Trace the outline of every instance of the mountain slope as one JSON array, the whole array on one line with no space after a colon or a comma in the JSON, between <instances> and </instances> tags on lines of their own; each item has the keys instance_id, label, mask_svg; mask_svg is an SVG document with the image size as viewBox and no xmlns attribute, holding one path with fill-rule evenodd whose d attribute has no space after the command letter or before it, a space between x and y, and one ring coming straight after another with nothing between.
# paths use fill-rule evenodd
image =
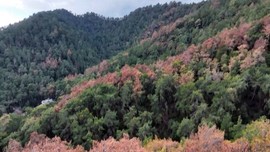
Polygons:
<instances>
[{"instance_id":1,"label":"mountain slope","mask_svg":"<svg viewBox=\"0 0 270 152\"><path fill-rule=\"evenodd\" d=\"M174 8L174 12L179 16L183 16L195 10L198 5L183 5L180 3L172 3L170 4L150 6L138 9L128 15L120 19L116 18L106 18L93 13L88 13L80 16L76 16L65 10L58 10L38 13L19 23L10 26L0 31L0 72L2 75L0 79L0 110L3 112L7 111L11 113L13 107L36 106L43 100L47 98L51 98L55 99L58 97L54 89L54 82L61 79L70 74L81 73L88 67L98 63L103 59L108 58L129 47L139 39L145 29L151 24L160 20L167 22L174 18L162 18L164 14Z\"/></svg>"},{"instance_id":2,"label":"mountain slope","mask_svg":"<svg viewBox=\"0 0 270 152\"><path fill-rule=\"evenodd\" d=\"M269 97L270 67L270 18L269 13L270 0L245 0L241 1L227 0L213 0L198 4L199 9L182 16L177 16L173 19L162 22L162 17L148 27L139 43L133 45L125 51L86 70L84 75L74 75L57 82L56 90L64 90L57 102L32 108L26 108L24 115L10 114L3 115L0 120L5 123L0 124L1 141L0 146L4 147L11 138L16 139L23 144L27 143L31 133L35 131L45 134L50 138L58 136L63 140L70 141L72 145L82 145L85 149L96 148L103 148L102 145L106 145L106 141L96 144L93 140L107 140L108 144L116 142L110 136L120 139L123 133L127 133L132 137L136 137L145 143L151 145L151 140L156 136L160 138L167 138L184 143L184 147L178 144L179 149L190 151L202 150L209 151L227 151L231 150L240 151L256 150L266 148L268 144L269 133L268 129L270 116ZM199 131L186 140L182 140L195 132ZM224 138L230 140L235 142L224 141ZM216 130L213 125L224 132ZM172 9L169 13L175 14Z\"/></svg>"}]
</instances>

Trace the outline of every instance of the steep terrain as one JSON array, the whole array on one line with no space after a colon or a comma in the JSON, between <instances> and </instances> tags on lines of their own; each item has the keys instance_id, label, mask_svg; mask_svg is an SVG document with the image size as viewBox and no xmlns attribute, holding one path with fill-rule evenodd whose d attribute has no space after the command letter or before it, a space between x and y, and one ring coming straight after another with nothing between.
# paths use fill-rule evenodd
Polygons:
<instances>
[{"instance_id":1,"label":"steep terrain","mask_svg":"<svg viewBox=\"0 0 270 152\"><path fill-rule=\"evenodd\" d=\"M83 75L70 75L55 83L55 93L58 98L57 103L42 105L32 108L25 108L24 115L12 114L4 114L1 118L0 130L1 148L5 147L9 142L7 149L24 149L19 143L11 139L17 140L25 147L25 151L32 147L42 148L48 146L56 146L50 142L56 140L63 149L69 149L68 144L60 141L58 137L74 146L80 145L91 151L103 151L107 149L118 151L126 151L131 144L138 151L257 151L266 151L269 144L270 108L269 104L270 60L270 27L269 0L211 0L194 5L180 5L171 2L169 9L146 27L137 41L115 56L85 70ZM43 138L40 142L32 143L35 136ZM74 151L84 151L81 147L77 147ZM38 132L47 136L35 134L29 135L33 132ZM187 10L179 9L180 7L187 8ZM42 143L47 141L48 145Z\"/></svg>"},{"instance_id":2,"label":"steep terrain","mask_svg":"<svg viewBox=\"0 0 270 152\"><path fill-rule=\"evenodd\" d=\"M55 81L59 80L71 74L78 74L83 73L86 68L96 64L103 59L106 59L129 47L142 37L147 27L161 21L165 23L173 20L177 17L165 15L172 10L174 14L180 17L194 11L200 5L183 5L180 3L172 3L170 4L150 6L138 9L123 18L106 18L93 13L76 16L65 10L59 10L37 13L21 22L7 27L0 31L0 71L1 75L0 82L0 112L11 112L21 107L39 105L41 101L48 98L57 99L58 95L56 90Z\"/></svg>"}]
</instances>

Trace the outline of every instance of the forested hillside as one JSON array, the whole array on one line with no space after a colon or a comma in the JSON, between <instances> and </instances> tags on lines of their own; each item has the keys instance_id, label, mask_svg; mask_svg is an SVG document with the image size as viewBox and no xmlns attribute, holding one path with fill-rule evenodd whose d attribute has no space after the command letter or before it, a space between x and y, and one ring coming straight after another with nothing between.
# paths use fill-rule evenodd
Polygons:
<instances>
[{"instance_id":1,"label":"forested hillside","mask_svg":"<svg viewBox=\"0 0 270 152\"><path fill-rule=\"evenodd\" d=\"M104 40L103 45L108 42L108 47L125 42L116 51L107 56L99 56L95 66L84 67L79 71L72 72L53 78L49 86L53 85L52 95L57 99L56 103L45 104L34 107L25 107L22 114L11 113L2 115L0 119L0 148L10 151L28 151L45 149L49 151L57 148L63 151L83 151L88 150L96 152L109 150L115 152L132 150L140 152L149 151L181 151L192 152L200 151L204 152L213 151L269 151L270 127L270 84L270 0L211 0L200 3L184 5L179 3L172 3L139 9L122 19L105 19L110 21L132 23L132 21L128 21L132 16L137 19L145 16L137 12L149 11L148 14L152 20L144 24L133 36L128 33L122 42L109 40L111 36L100 36ZM84 26L80 35L89 34ZM136 25L131 25L137 28L138 24L136 19ZM57 70L52 71L57 75ZM97 29L98 33L103 30ZM14 25L8 28L15 28ZM92 42L96 40L86 40Z\"/></svg>"},{"instance_id":2,"label":"forested hillside","mask_svg":"<svg viewBox=\"0 0 270 152\"><path fill-rule=\"evenodd\" d=\"M142 36L147 27L156 23L175 21L176 16L181 17L197 9L198 5L183 5L180 3L170 3L170 4L150 6L138 9L123 18L108 18L92 13L76 16L65 10L58 10L38 13L16 24L8 26L0 31L0 71L1 75L0 82L0 112L12 112L14 108L39 105L41 101L48 98L57 99L55 81L62 79L68 75L83 73L86 68L112 56L136 43ZM175 16L166 15L172 10Z\"/></svg>"}]
</instances>

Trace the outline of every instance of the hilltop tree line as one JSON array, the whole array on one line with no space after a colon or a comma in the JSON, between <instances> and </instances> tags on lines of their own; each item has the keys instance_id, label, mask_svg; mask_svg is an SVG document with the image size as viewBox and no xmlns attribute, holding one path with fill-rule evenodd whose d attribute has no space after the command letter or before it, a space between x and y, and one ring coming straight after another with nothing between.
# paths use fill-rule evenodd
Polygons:
<instances>
[{"instance_id":1,"label":"hilltop tree line","mask_svg":"<svg viewBox=\"0 0 270 152\"><path fill-rule=\"evenodd\" d=\"M20 22L2 29L0 32L0 71L1 75L0 82L0 109L1 113L6 112L12 112L15 107L36 106L43 100L47 98L57 99L55 82L69 75L83 73L87 67L95 65L103 59L106 59L131 46L142 36L147 27L154 22L163 21L168 22L176 18L163 15L169 10L174 9L174 14L180 17L194 10L196 5L186 5L179 3L171 3L169 4L150 6L138 9L123 18L108 18L92 13L87 13L83 15L75 15L65 10L58 10L38 13Z\"/></svg>"}]
</instances>

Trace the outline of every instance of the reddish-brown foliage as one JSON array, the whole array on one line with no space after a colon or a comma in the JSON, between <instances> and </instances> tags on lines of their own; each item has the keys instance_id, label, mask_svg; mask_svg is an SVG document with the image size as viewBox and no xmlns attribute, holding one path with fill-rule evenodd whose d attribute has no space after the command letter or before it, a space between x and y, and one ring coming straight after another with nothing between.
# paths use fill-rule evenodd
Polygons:
<instances>
[{"instance_id":1,"label":"reddish-brown foliage","mask_svg":"<svg viewBox=\"0 0 270 152\"><path fill-rule=\"evenodd\" d=\"M175 62L176 61L180 61L184 63L184 64L188 64L192 59L194 54L198 51L198 49L195 45L191 45L186 51L179 55L174 56L170 57L169 57L165 60L160 60L155 63L154 66L156 68L159 70L161 70L163 73L170 74L177 72L178 69L173 66Z\"/></svg>"},{"instance_id":2,"label":"reddish-brown foliage","mask_svg":"<svg viewBox=\"0 0 270 152\"><path fill-rule=\"evenodd\" d=\"M143 73L147 74L150 78L154 78L155 74L150 68L145 65L136 65L135 67L131 67L127 65L126 65L121 69L120 73L116 72L112 73L107 73L109 74L96 78L98 79L92 79L88 81L83 82L80 84L75 86L71 89L71 93L63 96L60 99L60 100L56 106L55 109L57 111L61 110L67 103L70 100L76 97L82 93L85 89L92 87L98 84L111 84L117 86L123 86L125 82L130 81L134 82L133 83L133 91L137 93L138 92L142 89L142 85L140 79L140 78Z\"/></svg>"},{"instance_id":3,"label":"reddish-brown foliage","mask_svg":"<svg viewBox=\"0 0 270 152\"><path fill-rule=\"evenodd\" d=\"M237 47L239 49L237 50L242 50L250 48L249 47L249 45L247 44L243 44Z\"/></svg>"},{"instance_id":4,"label":"reddish-brown foliage","mask_svg":"<svg viewBox=\"0 0 270 152\"><path fill-rule=\"evenodd\" d=\"M70 74L63 79L66 81L72 81L78 77L78 74Z\"/></svg>"},{"instance_id":5,"label":"reddish-brown foliage","mask_svg":"<svg viewBox=\"0 0 270 152\"><path fill-rule=\"evenodd\" d=\"M226 29L221 32L215 37L209 39L203 42L201 46L190 45L187 50L180 54L175 56L169 57L165 60L161 61L157 61L153 66L157 71L155 72L161 72L167 74L173 74L177 73L180 83L186 83L193 80L193 75L192 71L188 72L179 71L178 67L174 67L174 64L177 60L187 66L191 61L197 62L202 61L207 64L207 72L212 76L213 80L221 80L223 76L223 72L220 72L218 66L217 61L211 58L209 54L209 49L213 49L225 46L230 47L234 49L239 49L239 53L236 57L231 57L230 60L229 65L226 65L230 71L237 61L240 63L240 67L244 69L257 64L264 61L263 53L267 44L265 40L261 38L256 41L253 49L250 51L246 50L249 48L248 43L248 38L246 34L250 28L252 24L242 24L238 27L235 27L231 29ZM103 76L99 76L97 79L93 79L82 83L72 88L71 93L67 95L61 97L60 101L56 107L56 111L60 110L69 100L77 96L82 93L85 89L102 83L115 85L120 87L127 81L132 81L134 86L134 92L138 92L142 89L142 85L140 81L140 78L143 73L146 73L149 77L154 78L156 74L148 66L144 65L138 65L133 68L126 65L121 70L119 73L115 72ZM108 61L104 61L97 66L87 69L85 73L94 73L92 72L100 73L107 69L109 65ZM161 28L160 29L161 34L165 34L169 32L183 20L185 20L184 18ZM268 26L268 18L264 19L264 24Z\"/></svg>"},{"instance_id":6,"label":"reddish-brown foliage","mask_svg":"<svg viewBox=\"0 0 270 152\"><path fill-rule=\"evenodd\" d=\"M92 152L146 152L145 150L142 146L140 140L137 138L135 138L129 139L129 136L127 135L123 135L123 138L122 138L118 141L111 137L109 139L100 141L101 142L96 142L96 140L93 144L93 148L89 151Z\"/></svg>"},{"instance_id":7,"label":"reddish-brown foliage","mask_svg":"<svg viewBox=\"0 0 270 152\"><path fill-rule=\"evenodd\" d=\"M270 35L270 16L265 17L262 21L263 25L264 25L264 29L263 30L266 35Z\"/></svg>"},{"instance_id":8,"label":"reddish-brown foliage","mask_svg":"<svg viewBox=\"0 0 270 152\"><path fill-rule=\"evenodd\" d=\"M48 56L47 58L46 56L46 59L43 63L43 67L46 68L50 68L54 69L58 67L59 63L57 59L51 58L53 57Z\"/></svg>"},{"instance_id":9,"label":"reddish-brown foliage","mask_svg":"<svg viewBox=\"0 0 270 152\"><path fill-rule=\"evenodd\" d=\"M120 85L121 85L125 82L131 80L135 81L134 82L134 86L133 90L136 92L142 89L142 85L140 81L141 72L137 69L129 67L130 66L125 65L121 70Z\"/></svg>"},{"instance_id":10,"label":"reddish-brown foliage","mask_svg":"<svg viewBox=\"0 0 270 152\"><path fill-rule=\"evenodd\" d=\"M241 24L239 27L235 27L230 29L226 29L219 33L216 37L210 38L203 42L202 44L202 48L205 49L215 48L225 46L233 48L236 48L240 46L248 46L248 42L247 31L250 29L251 25L246 23L245 24Z\"/></svg>"},{"instance_id":11,"label":"reddish-brown foliage","mask_svg":"<svg viewBox=\"0 0 270 152\"><path fill-rule=\"evenodd\" d=\"M210 58L209 51L211 49L216 49L225 46L229 47L233 49L239 49L239 55L231 58L230 59L230 64L228 65L229 69L233 69L232 68L238 60L242 69L252 66L264 61L263 53L267 45L267 41L261 38L256 41L253 49L250 51L246 50L249 49L247 32L251 28L251 24L242 23L240 26L229 29L226 29L219 33L217 36L210 38L203 42L201 46L192 45L185 51L181 54L171 57L169 57L165 60L161 61L157 61L154 65L154 67L164 73L169 74L173 74L176 72L180 72L179 83L185 83L192 80L192 73L187 73L180 71L172 65L177 61L180 61L186 65L188 65L192 60L196 62L202 61L205 62L208 68L208 73L212 76L213 80L221 80L223 77L223 72L219 71L218 65L216 61ZM264 20L264 25L268 25L270 21L266 17Z\"/></svg>"},{"instance_id":12,"label":"reddish-brown foliage","mask_svg":"<svg viewBox=\"0 0 270 152\"><path fill-rule=\"evenodd\" d=\"M22 147L20 143L15 140L11 139L8 144L8 145L5 150L7 152L21 152L23 148Z\"/></svg>"},{"instance_id":13,"label":"reddish-brown foliage","mask_svg":"<svg viewBox=\"0 0 270 152\"><path fill-rule=\"evenodd\" d=\"M251 54L250 52L242 62L240 66L241 69L245 69L250 67L254 65L255 61Z\"/></svg>"},{"instance_id":14,"label":"reddish-brown foliage","mask_svg":"<svg viewBox=\"0 0 270 152\"><path fill-rule=\"evenodd\" d=\"M68 102L70 100L76 97L82 93L85 89L95 86L95 85L104 83L105 84L117 84L115 83L119 82L119 77L117 73L115 72L113 73L109 73L106 75L102 77L100 77L96 79L92 79L88 81L85 81L75 86L71 89L71 93L69 94L64 95L60 97L60 100L56 106L55 109L57 111L61 110Z\"/></svg>"},{"instance_id":15,"label":"reddish-brown foliage","mask_svg":"<svg viewBox=\"0 0 270 152\"><path fill-rule=\"evenodd\" d=\"M222 152L224 151L225 152L245 152L249 151L250 147L248 141L244 138L240 138L233 142L231 142L227 140L224 141L224 146L223 151L221 151Z\"/></svg>"},{"instance_id":16,"label":"reddish-brown foliage","mask_svg":"<svg viewBox=\"0 0 270 152\"><path fill-rule=\"evenodd\" d=\"M202 43L202 48L205 49L207 49L216 48L219 42L218 39L214 38L210 38L206 40Z\"/></svg>"},{"instance_id":17,"label":"reddish-brown foliage","mask_svg":"<svg viewBox=\"0 0 270 152\"><path fill-rule=\"evenodd\" d=\"M242 68L240 69L245 69L255 65L257 64L265 61L265 59L263 55L266 50L267 42L265 39L261 38L259 38L255 43L253 49L249 51L245 50L246 49L240 50L239 56L235 58L239 61L242 61L240 67Z\"/></svg>"},{"instance_id":18,"label":"reddish-brown foliage","mask_svg":"<svg viewBox=\"0 0 270 152\"><path fill-rule=\"evenodd\" d=\"M102 62L95 66L93 66L91 67L86 69L84 73L87 74L95 73L99 76L101 73L105 71L109 68L110 64L108 61L109 60L103 60Z\"/></svg>"},{"instance_id":19,"label":"reddish-brown foliage","mask_svg":"<svg viewBox=\"0 0 270 152\"><path fill-rule=\"evenodd\" d=\"M161 60L157 61L154 65L155 68L162 71L163 73L170 74L176 72L177 70L174 66L173 68L173 63L176 61L180 61L180 55L176 55L178 56L169 57L165 60Z\"/></svg>"},{"instance_id":20,"label":"reddish-brown foliage","mask_svg":"<svg viewBox=\"0 0 270 152\"><path fill-rule=\"evenodd\" d=\"M156 76L155 72L148 66L144 64L139 64L135 66L135 69L137 69L141 72L146 74L147 75L151 78L154 79Z\"/></svg>"},{"instance_id":21,"label":"reddish-brown foliage","mask_svg":"<svg viewBox=\"0 0 270 152\"><path fill-rule=\"evenodd\" d=\"M168 74L170 74L176 72L178 69L175 68L173 63L174 63L177 61L181 61L184 65L188 65L192 60L196 62L202 61L206 62L210 62L209 58L209 54L206 49L200 49L196 46L195 45L191 45L191 46L187 48L187 50L182 53L182 54L167 58L165 61L158 61L154 66L158 68L163 70L162 71Z\"/></svg>"},{"instance_id":22,"label":"reddish-brown foliage","mask_svg":"<svg viewBox=\"0 0 270 152\"><path fill-rule=\"evenodd\" d=\"M165 35L167 35L172 32L172 31L176 29L177 25L178 25L184 21L184 19L182 18L177 19L175 22L173 22L168 24L160 27L158 30L153 32L151 39L153 40Z\"/></svg>"},{"instance_id":23,"label":"reddish-brown foliage","mask_svg":"<svg viewBox=\"0 0 270 152\"><path fill-rule=\"evenodd\" d=\"M183 151L183 148L179 142L173 141L170 139L159 139L157 138L153 140L146 144L144 148L147 150L145 151L152 152L162 151L167 152L179 152Z\"/></svg>"},{"instance_id":24,"label":"reddish-brown foliage","mask_svg":"<svg viewBox=\"0 0 270 152\"><path fill-rule=\"evenodd\" d=\"M228 66L230 70L235 64L237 60L240 64L241 70L257 64L264 61L263 53L265 52L265 49L267 45L267 41L265 39L261 38L260 38L256 41L252 50L248 51L249 47L248 42L248 36L246 35L248 31L251 27L251 24L241 24L238 28L235 27L231 29L226 29L219 33L216 37L210 38L202 43L202 48L201 46L200 52L214 48L216 48L224 46L230 47L234 49L237 48L239 51L238 56L232 57ZM270 24L270 20L268 16L261 21L263 24L265 28L267 26L266 25ZM193 55L193 59L195 58L197 53Z\"/></svg>"},{"instance_id":25,"label":"reddish-brown foliage","mask_svg":"<svg viewBox=\"0 0 270 152\"><path fill-rule=\"evenodd\" d=\"M193 57L194 54L196 54L194 53L198 51L198 47L194 45L191 45L185 52L180 55L180 57L181 61L185 64L188 64L191 60Z\"/></svg>"},{"instance_id":26,"label":"reddish-brown foliage","mask_svg":"<svg viewBox=\"0 0 270 152\"><path fill-rule=\"evenodd\" d=\"M199 128L198 133L191 135L190 139L186 140L184 147L186 152L239 152L239 151L243 152L248 151L249 146L247 141L243 140L239 140L232 143L228 141L224 141L224 132L218 130L214 127L209 128L208 126L203 126Z\"/></svg>"},{"instance_id":27,"label":"reddish-brown foliage","mask_svg":"<svg viewBox=\"0 0 270 152\"><path fill-rule=\"evenodd\" d=\"M145 35L143 39L140 42L140 44L142 44L148 41L152 41L157 39L165 35L167 35L174 31L178 25L184 23L187 19L189 17L193 15L192 13L180 18L179 18L176 20L165 25L159 24L150 29L147 30L144 35ZM164 13L163 16L169 16L177 9L173 8L169 11Z\"/></svg>"},{"instance_id":28,"label":"reddish-brown foliage","mask_svg":"<svg viewBox=\"0 0 270 152\"><path fill-rule=\"evenodd\" d=\"M78 146L74 149L69 146L67 142L63 141L58 137L55 137L51 139L42 134L38 134L37 132L33 132L30 137L30 139L29 141L23 149L19 143L11 139L6 150L8 152L63 152L61 151L68 152L84 152L84 149L80 146Z\"/></svg>"},{"instance_id":29,"label":"reddish-brown foliage","mask_svg":"<svg viewBox=\"0 0 270 152\"><path fill-rule=\"evenodd\" d=\"M261 50L266 49L267 45L267 40L266 40L261 37L262 38L260 38L257 40L256 41L253 48L254 50L259 49Z\"/></svg>"},{"instance_id":30,"label":"reddish-brown foliage","mask_svg":"<svg viewBox=\"0 0 270 152\"><path fill-rule=\"evenodd\" d=\"M246 36L248 30L250 29L251 25L252 24L244 23L246 24L242 24L238 27L237 28L235 27L231 29L226 29L221 32L217 37L219 41L219 46L227 46L233 48L235 48L239 46L244 44L248 44L248 39L247 34Z\"/></svg>"}]
</instances>

